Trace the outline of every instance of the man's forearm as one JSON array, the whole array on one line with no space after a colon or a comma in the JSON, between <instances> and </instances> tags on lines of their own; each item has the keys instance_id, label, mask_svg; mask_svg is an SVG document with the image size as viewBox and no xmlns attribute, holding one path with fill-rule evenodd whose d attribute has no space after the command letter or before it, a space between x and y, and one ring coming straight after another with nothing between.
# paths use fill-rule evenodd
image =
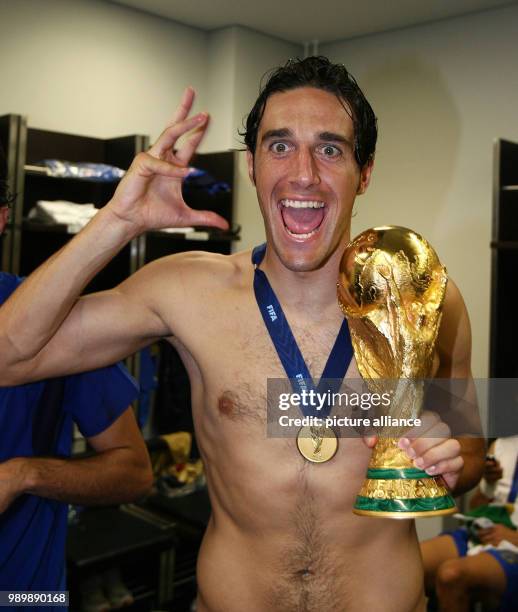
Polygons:
<instances>
[{"instance_id":1,"label":"man's forearm","mask_svg":"<svg viewBox=\"0 0 518 612\"><path fill-rule=\"evenodd\" d=\"M485 451L486 445L484 440L480 438L458 438L461 445L461 454L464 460L464 465L453 493L457 496L462 494L474 488L480 481L484 470L485 460Z\"/></svg>"},{"instance_id":2,"label":"man's forearm","mask_svg":"<svg viewBox=\"0 0 518 612\"><path fill-rule=\"evenodd\" d=\"M17 462L17 469L20 479L20 493L27 493L68 503L87 505L115 504L134 500L148 491L151 485L151 478L148 464L137 460L130 449L120 448L102 452L86 458L76 459L30 458L18 458L11 461Z\"/></svg>"},{"instance_id":3,"label":"man's forearm","mask_svg":"<svg viewBox=\"0 0 518 612\"><path fill-rule=\"evenodd\" d=\"M119 218L108 209L102 209L83 231L35 271L0 308L0 373L4 364L29 358L37 354L54 334L87 284L135 235L135 228Z\"/></svg>"}]
</instances>

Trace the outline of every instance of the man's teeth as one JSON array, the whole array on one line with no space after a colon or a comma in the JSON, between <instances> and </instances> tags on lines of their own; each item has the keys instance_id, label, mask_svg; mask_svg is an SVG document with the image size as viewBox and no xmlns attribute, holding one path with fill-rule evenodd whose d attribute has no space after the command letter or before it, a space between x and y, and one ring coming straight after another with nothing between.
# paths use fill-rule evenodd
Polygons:
<instances>
[{"instance_id":1,"label":"man's teeth","mask_svg":"<svg viewBox=\"0 0 518 612\"><path fill-rule=\"evenodd\" d=\"M294 237L305 239L306 239L310 237L314 234L315 234L317 230L314 230L308 233L301 233L299 234L291 232L286 226L286 232L287 230L288 234Z\"/></svg>"},{"instance_id":2,"label":"man's teeth","mask_svg":"<svg viewBox=\"0 0 518 612\"><path fill-rule=\"evenodd\" d=\"M324 202L318 201L307 201L295 200L285 199L281 200L281 204L286 207L301 208L320 208L324 207Z\"/></svg>"},{"instance_id":3,"label":"man's teeth","mask_svg":"<svg viewBox=\"0 0 518 612\"><path fill-rule=\"evenodd\" d=\"M284 199L280 201L280 202L283 207L300 208L298 209L307 208L317 209L325 207L325 203L321 201L311 200L300 200ZM308 239L318 231L318 227L310 232L306 233L297 233L290 231L288 227L285 224L285 228L289 235L301 239Z\"/></svg>"}]
</instances>

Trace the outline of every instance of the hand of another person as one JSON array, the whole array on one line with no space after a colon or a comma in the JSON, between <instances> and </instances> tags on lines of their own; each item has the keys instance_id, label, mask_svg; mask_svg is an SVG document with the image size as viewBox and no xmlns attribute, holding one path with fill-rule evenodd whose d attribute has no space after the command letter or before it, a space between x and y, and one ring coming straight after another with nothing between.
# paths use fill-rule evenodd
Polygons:
<instances>
[{"instance_id":1,"label":"hand of another person","mask_svg":"<svg viewBox=\"0 0 518 612\"><path fill-rule=\"evenodd\" d=\"M454 488L457 483L460 473L464 465L464 460L461 454L461 446L459 441L451 437L451 432L449 426L441 420L435 412L425 411L420 415L421 426L412 428L407 432L405 437L400 439L398 444L413 461L415 467L424 470L431 476L441 475L450 489Z\"/></svg>"},{"instance_id":2,"label":"hand of another person","mask_svg":"<svg viewBox=\"0 0 518 612\"><path fill-rule=\"evenodd\" d=\"M213 212L193 210L185 204L182 194L182 182L189 172L189 163L206 130L209 118L207 112L188 117L194 98L194 90L190 87L185 90L181 102L172 119L158 139L148 151L137 155L118 187L109 205L109 209L118 218L134 226L136 234L152 229L171 227L202 226L213 226L226 230L229 224L220 216ZM191 133L176 151L175 148L178 138Z\"/></svg>"},{"instance_id":3,"label":"hand of another person","mask_svg":"<svg viewBox=\"0 0 518 612\"><path fill-rule=\"evenodd\" d=\"M485 464L484 470L483 477L488 483L493 483L497 481L502 478L503 472L502 468L498 460L494 459L486 459Z\"/></svg>"},{"instance_id":4,"label":"hand of another person","mask_svg":"<svg viewBox=\"0 0 518 612\"><path fill-rule=\"evenodd\" d=\"M518 545L518 532L507 527L501 524L497 524L492 527L485 529L481 529L476 532L482 544L489 544L494 546L498 546L502 540L506 540L512 544Z\"/></svg>"},{"instance_id":5,"label":"hand of another person","mask_svg":"<svg viewBox=\"0 0 518 612\"><path fill-rule=\"evenodd\" d=\"M23 459L16 458L0 463L0 514L4 513L14 501L23 491L23 472L22 474Z\"/></svg>"}]
</instances>

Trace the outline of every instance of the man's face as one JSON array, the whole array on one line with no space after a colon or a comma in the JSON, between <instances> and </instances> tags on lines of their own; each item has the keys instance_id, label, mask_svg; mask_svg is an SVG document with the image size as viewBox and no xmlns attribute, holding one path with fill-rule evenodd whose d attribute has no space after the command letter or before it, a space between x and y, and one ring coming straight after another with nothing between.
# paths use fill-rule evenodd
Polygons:
<instances>
[{"instance_id":1,"label":"man's face","mask_svg":"<svg viewBox=\"0 0 518 612\"><path fill-rule=\"evenodd\" d=\"M0 205L0 235L2 234L9 219L9 207Z\"/></svg>"},{"instance_id":2,"label":"man's face","mask_svg":"<svg viewBox=\"0 0 518 612\"><path fill-rule=\"evenodd\" d=\"M338 248L349 241L351 213L356 195L364 192L368 185L372 164L360 171L354 156L354 133L353 122L336 96L328 92L310 87L305 87L274 94L268 98L258 132L255 156L248 152L249 176L255 183L266 230L268 244L272 245L278 257L287 268L294 271L308 271L320 268Z\"/></svg>"}]
</instances>

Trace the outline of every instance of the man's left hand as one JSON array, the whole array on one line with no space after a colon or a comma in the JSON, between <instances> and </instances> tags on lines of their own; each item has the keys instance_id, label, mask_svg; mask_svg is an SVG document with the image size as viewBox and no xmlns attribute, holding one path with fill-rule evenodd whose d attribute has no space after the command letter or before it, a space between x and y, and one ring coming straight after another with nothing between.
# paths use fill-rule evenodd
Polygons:
<instances>
[{"instance_id":1,"label":"man's left hand","mask_svg":"<svg viewBox=\"0 0 518 612\"><path fill-rule=\"evenodd\" d=\"M420 417L421 425L408 431L406 436L400 439L398 444L413 461L415 467L424 470L431 476L441 475L451 490L455 488L465 461L461 455L461 445L459 441L451 437L451 432L449 426L441 420L436 413L429 411L424 411Z\"/></svg>"}]
</instances>

